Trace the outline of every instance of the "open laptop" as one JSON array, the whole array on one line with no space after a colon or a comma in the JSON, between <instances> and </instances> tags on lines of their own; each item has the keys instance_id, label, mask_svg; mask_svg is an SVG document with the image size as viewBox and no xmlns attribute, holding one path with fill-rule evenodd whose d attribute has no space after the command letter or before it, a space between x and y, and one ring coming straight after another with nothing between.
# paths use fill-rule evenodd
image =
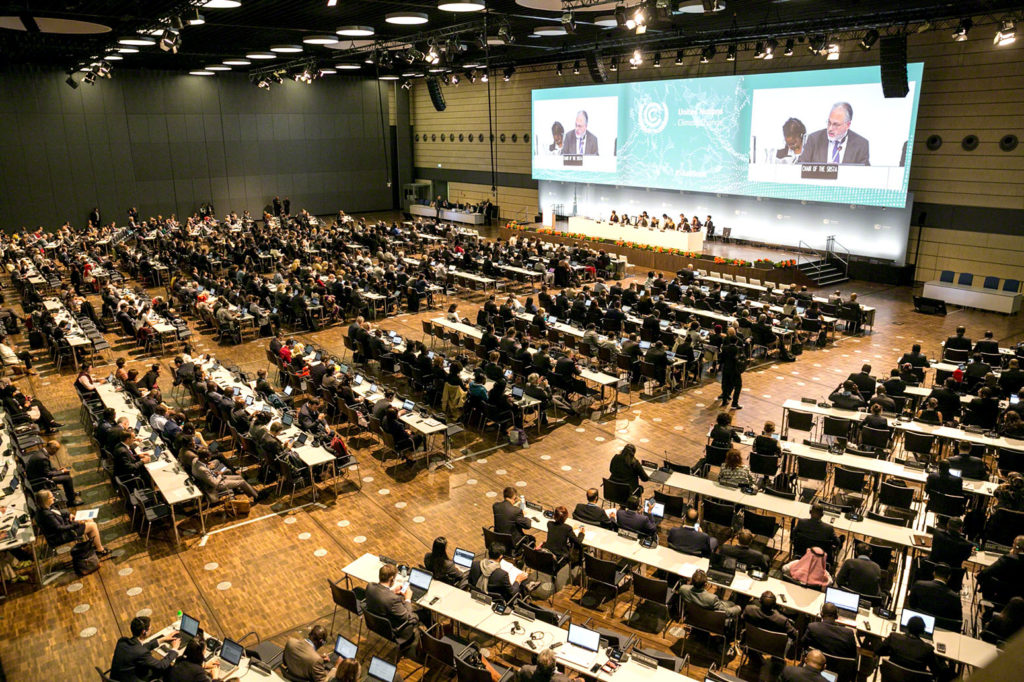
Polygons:
<instances>
[{"instance_id":1,"label":"open laptop","mask_svg":"<svg viewBox=\"0 0 1024 682\"><path fill-rule=\"evenodd\" d=\"M382 682L393 682L396 672L396 666L380 658L373 656L367 671L367 678Z\"/></svg>"},{"instance_id":2,"label":"open laptop","mask_svg":"<svg viewBox=\"0 0 1024 682\"><path fill-rule=\"evenodd\" d=\"M410 571L409 582L409 586L412 592L412 601L416 602L425 595L428 591L432 582L433 578L431 574L420 569L414 568Z\"/></svg>"},{"instance_id":3,"label":"open laptop","mask_svg":"<svg viewBox=\"0 0 1024 682\"><path fill-rule=\"evenodd\" d=\"M648 460L641 460L641 464L647 472L650 480L656 483L665 483L669 477L669 472L661 470L655 462Z\"/></svg>"},{"instance_id":4,"label":"open laptop","mask_svg":"<svg viewBox=\"0 0 1024 682\"><path fill-rule=\"evenodd\" d=\"M293 423L294 419L291 414L286 413L281 416L281 422L285 427L289 426Z\"/></svg>"},{"instance_id":5,"label":"open laptop","mask_svg":"<svg viewBox=\"0 0 1024 682\"><path fill-rule=\"evenodd\" d=\"M13 521L11 526L7 532L7 540L9 541L15 539L19 531L20 527L19 517L17 515Z\"/></svg>"},{"instance_id":6,"label":"open laptop","mask_svg":"<svg viewBox=\"0 0 1024 682\"><path fill-rule=\"evenodd\" d=\"M642 351L646 351L651 348L651 343L648 341L640 341L640 348Z\"/></svg>"},{"instance_id":7,"label":"open laptop","mask_svg":"<svg viewBox=\"0 0 1024 682\"><path fill-rule=\"evenodd\" d=\"M521 386L516 386L512 388L511 394L513 399L517 401L522 399L524 395L524 390Z\"/></svg>"},{"instance_id":8,"label":"open laptop","mask_svg":"<svg viewBox=\"0 0 1024 682\"><path fill-rule=\"evenodd\" d=\"M839 611L839 618L851 621L855 618L858 612L860 596L856 593L847 591L831 587L827 587L826 592L825 601L836 606Z\"/></svg>"},{"instance_id":9,"label":"open laptop","mask_svg":"<svg viewBox=\"0 0 1024 682\"><path fill-rule=\"evenodd\" d=\"M293 388L291 385L287 385L284 389L284 394L287 396L291 396L293 392Z\"/></svg>"},{"instance_id":10,"label":"open laptop","mask_svg":"<svg viewBox=\"0 0 1024 682\"><path fill-rule=\"evenodd\" d=\"M958 469L949 469L949 474L954 477L958 478L962 478L962 470Z\"/></svg>"},{"instance_id":11,"label":"open laptop","mask_svg":"<svg viewBox=\"0 0 1024 682\"><path fill-rule=\"evenodd\" d=\"M219 665L220 677L223 679L231 675L237 670L245 649L239 644L233 640L225 638L219 653L220 661Z\"/></svg>"},{"instance_id":12,"label":"open laptop","mask_svg":"<svg viewBox=\"0 0 1024 682\"><path fill-rule=\"evenodd\" d=\"M723 556L719 554L714 554L710 557L709 568L707 573L708 579L715 583L724 586L730 586L736 574L736 562L735 558Z\"/></svg>"},{"instance_id":13,"label":"open laptop","mask_svg":"<svg viewBox=\"0 0 1024 682\"><path fill-rule=\"evenodd\" d=\"M907 624L912 617L917 616L923 619L925 628L922 638L931 639L933 635L935 627L935 617L916 611L906 608L901 611L900 622L900 631L905 633Z\"/></svg>"},{"instance_id":14,"label":"open laptop","mask_svg":"<svg viewBox=\"0 0 1024 682\"><path fill-rule=\"evenodd\" d=\"M653 517L657 519L662 519L664 516L664 504L663 504L650 499L644 502L644 513L648 513Z\"/></svg>"},{"instance_id":15,"label":"open laptop","mask_svg":"<svg viewBox=\"0 0 1024 682\"><path fill-rule=\"evenodd\" d=\"M557 657L570 662L583 669L587 669L593 666L596 660L600 644L600 634L596 631L592 630L570 623L568 632L567 645L557 650Z\"/></svg>"},{"instance_id":16,"label":"open laptop","mask_svg":"<svg viewBox=\"0 0 1024 682\"><path fill-rule=\"evenodd\" d=\"M357 652L357 645L346 639L343 635L338 635L334 649L334 653L341 659L355 659Z\"/></svg>"},{"instance_id":17,"label":"open laptop","mask_svg":"<svg viewBox=\"0 0 1024 682\"><path fill-rule=\"evenodd\" d=\"M179 629L179 647L183 648L198 635L199 629L199 621L193 617L183 612L181 617Z\"/></svg>"},{"instance_id":18,"label":"open laptop","mask_svg":"<svg viewBox=\"0 0 1024 682\"><path fill-rule=\"evenodd\" d=\"M453 560L456 565L463 569L469 570L472 566L472 564L475 559L475 554L467 550L459 548L456 548L454 553Z\"/></svg>"},{"instance_id":19,"label":"open laptop","mask_svg":"<svg viewBox=\"0 0 1024 682\"><path fill-rule=\"evenodd\" d=\"M415 408L415 403L411 400L407 399L403 402L402 409L408 412L413 412Z\"/></svg>"}]
</instances>

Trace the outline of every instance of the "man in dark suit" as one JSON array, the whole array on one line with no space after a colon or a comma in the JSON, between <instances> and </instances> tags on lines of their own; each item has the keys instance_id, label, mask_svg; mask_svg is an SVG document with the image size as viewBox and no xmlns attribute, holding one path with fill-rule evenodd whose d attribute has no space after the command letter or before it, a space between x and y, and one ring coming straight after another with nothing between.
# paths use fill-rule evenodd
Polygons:
<instances>
[{"instance_id":1,"label":"man in dark suit","mask_svg":"<svg viewBox=\"0 0 1024 682\"><path fill-rule=\"evenodd\" d=\"M587 503L578 503L573 512L573 519L582 522L600 526L611 529L615 527L615 522L598 503L599 495L599 490L595 488L591 488L586 491Z\"/></svg>"},{"instance_id":2,"label":"man in dark suit","mask_svg":"<svg viewBox=\"0 0 1024 682\"><path fill-rule=\"evenodd\" d=\"M806 549L816 546L831 554L836 544L834 528L822 520L824 513L820 506L815 505L810 508L810 518L798 520L792 534L795 556L802 556Z\"/></svg>"},{"instance_id":3,"label":"man in dark suit","mask_svg":"<svg viewBox=\"0 0 1024 682\"><path fill-rule=\"evenodd\" d=\"M974 353L981 353L994 355L999 353L999 344L994 338L994 334L991 330L987 330L984 334L984 338L976 343L973 350Z\"/></svg>"},{"instance_id":4,"label":"man in dark suit","mask_svg":"<svg viewBox=\"0 0 1024 682\"><path fill-rule=\"evenodd\" d=\"M892 413L896 411L896 404L894 400L888 396L885 387L882 385L878 385L875 390L875 395L868 401L868 408L875 404L879 404L884 412Z\"/></svg>"},{"instance_id":5,"label":"man in dark suit","mask_svg":"<svg viewBox=\"0 0 1024 682\"><path fill-rule=\"evenodd\" d=\"M749 530L743 529L736 536L737 545L723 545L719 547L718 553L727 557L735 558L738 563L745 564L750 569L755 568L768 571L768 560L764 553L752 548L753 535Z\"/></svg>"},{"instance_id":6,"label":"man in dark suit","mask_svg":"<svg viewBox=\"0 0 1024 682\"><path fill-rule=\"evenodd\" d=\"M616 513L616 524L621 529L635 532L641 535L654 535L657 531L657 523L651 515L639 511L639 499L631 494Z\"/></svg>"},{"instance_id":7,"label":"man in dark suit","mask_svg":"<svg viewBox=\"0 0 1024 682\"><path fill-rule=\"evenodd\" d=\"M411 590L406 586L404 594L396 592L394 584L397 570L393 564L383 564L379 570L379 582L367 585L366 592L365 607L368 612L381 617L387 618L398 641L403 644L410 642L415 638L419 621L413 610L411 603Z\"/></svg>"},{"instance_id":8,"label":"man in dark suit","mask_svg":"<svg viewBox=\"0 0 1024 682\"><path fill-rule=\"evenodd\" d=\"M929 474L926 481L925 490L927 494L939 493L958 496L963 494L962 482L962 478L953 476L949 474L950 466L948 460L941 460L938 465L938 471Z\"/></svg>"},{"instance_id":9,"label":"man in dark suit","mask_svg":"<svg viewBox=\"0 0 1024 682\"><path fill-rule=\"evenodd\" d=\"M1007 584L1014 583L1019 594L1024 594L1024 589L1020 586L1019 577L1024 574L1024 535L1020 535L1015 538L1010 552L999 557L996 562L982 570L977 577L978 583L981 587L983 594L990 592L995 584ZM987 599L991 596L986 594Z\"/></svg>"},{"instance_id":10,"label":"man in dark suit","mask_svg":"<svg viewBox=\"0 0 1024 682\"><path fill-rule=\"evenodd\" d=\"M877 657L888 656L893 663L914 670L923 670L926 666L938 678L944 680L949 678L949 672L945 665L935 654L932 644L920 638L925 629L924 620L919 616L912 616L906 626L906 632L893 631L884 641L875 653Z\"/></svg>"},{"instance_id":11,"label":"man in dark suit","mask_svg":"<svg viewBox=\"0 0 1024 682\"><path fill-rule=\"evenodd\" d=\"M855 556L845 561L836 576L836 585L864 595L874 596L880 594L881 572L880 566L870 558L870 548L866 543L858 542L856 546Z\"/></svg>"},{"instance_id":12,"label":"man in dark suit","mask_svg":"<svg viewBox=\"0 0 1024 682\"><path fill-rule=\"evenodd\" d=\"M143 645L142 640L149 636L151 622L149 617L141 616L133 619L130 624L131 636L118 638L110 667L109 677L117 682L143 682L151 678L160 679L166 670L170 668L177 656L177 651L172 651L159 660L152 655L152 650L165 642L172 642L172 648L178 647L178 632L159 638L155 638Z\"/></svg>"},{"instance_id":13,"label":"man in dark suit","mask_svg":"<svg viewBox=\"0 0 1024 682\"><path fill-rule=\"evenodd\" d=\"M488 555L474 560L471 566L468 577L470 585L508 603L521 592L526 577L526 572L519 573L514 581L502 565L506 548L501 543L495 542L488 547Z\"/></svg>"},{"instance_id":14,"label":"man in dark suit","mask_svg":"<svg viewBox=\"0 0 1024 682\"><path fill-rule=\"evenodd\" d=\"M699 527L697 510L692 508L687 511L684 525L671 529L667 537L668 546L682 553L704 557L709 557L714 552L717 545L717 540L706 533L702 532Z\"/></svg>"},{"instance_id":15,"label":"man in dark suit","mask_svg":"<svg viewBox=\"0 0 1024 682\"><path fill-rule=\"evenodd\" d=\"M958 454L948 459L949 466L951 470L960 470L963 478L975 480L983 480L988 478L988 469L986 463L979 457L972 455L972 446L970 442L964 441L960 441L958 445Z\"/></svg>"},{"instance_id":16,"label":"man in dark suit","mask_svg":"<svg viewBox=\"0 0 1024 682\"><path fill-rule=\"evenodd\" d=\"M580 110L577 114L575 121L574 133L566 137L563 142L562 149L562 155L598 155L598 141L596 136L587 130L589 122L589 118L586 111Z\"/></svg>"},{"instance_id":17,"label":"man in dark suit","mask_svg":"<svg viewBox=\"0 0 1024 682\"><path fill-rule=\"evenodd\" d=\"M972 342L970 338L966 336L966 328L958 325L955 336L948 337L944 345L944 350L957 350L970 352L972 348Z\"/></svg>"},{"instance_id":18,"label":"man in dark suit","mask_svg":"<svg viewBox=\"0 0 1024 682\"><path fill-rule=\"evenodd\" d=\"M913 344L910 352L903 355L899 362L900 365L909 364L914 368L925 368L930 367L930 363L926 355L922 353L920 344Z\"/></svg>"},{"instance_id":19,"label":"man in dark suit","mask_svg":"<svg viewBox=\"0 0 1024 682\"><path fill-rule=\"evenodd\" d=\"M815 649L811 649L804 654L803 666L788 666L783 670L779 679L782 682L821 682L826 679L820 672L825 669L827 661L822 652Z\"/></svg>"},{"instance_id":20,"label":"man in dark suit","mask_svg":"<svg viewBox=\"0 0 1024 682\"><path fill-rule=\"evenodd\" d=\"M1004 396L1007 396L1019 393L1024 383L1024 370L1020 369L1019 361L1016 357L1009 361L1008 369L1003 371L999 378L999 385Z\"/></svg>"},{"instance_id":21,"label":"man in dark suit","mask_svg":"<svg viewBox=\"0 0 1024 682\"><path fill-rule=\"evenodd\" d=\"M941 414L944 421L951 421L959 417L961 408L960 396L956 391L957 383L952 377L947 378L943 386L934 388L929 394L928 398L934 397L938 402L938 410Z\"/></svg>"},{"instance_id":22,"label":"man in dark suit","mask_svg":"<svg viewBox=\"0 0 1024 682\"><path fill-rule=\"evenodd\" d=\"M892 368L889 378L882 383L887 395L892 396L903 396L907 386L906 382L902 379L898 368Z\"/></svg>"},{"instance_id":23,"label":"man in dark suit","mask_svg":"<svg viewBox=\"0 0 1024 682\"><path fill-rule=\"evenodd\" d=\"M746 606L743 612L743 618L744 622L762 629L774 632L785 632L791 645L795 642L798 632L791 619L778 610L776 596L772 591L764 591L758 600L752 602Z\"/></svg>"},{"instance_id":24,"label":"man in dark suit","mask_svg":"<svg viewBox=\"0 0 1024 682\"><path fill-rule=\"evenodd\" d=\"M852 628L837 623L838 615L838 609L834 604L825 602L821 610L821 620L808 624L803 639L803 646L817 649L826 654L837 657L854 658L857 653L857 644L855 632Z\"/></svg>"},{"instance_id":25,"label":"man in dark suit","mask_svg":"<svg viewBox=\"0 0 1024 682\"><path fill-rule=\"evenodd\" d=\"M866 399L875 392L876 383L875 379L871 376L871 364L863 364L859 373L851 373L848 377L847 381L852 381L856 386L861 396Z\"/></svg>"},{"instance_id":26,"label":"man in dark suit","mask_svg":"<svg viewBox=\"0 0 1024 682\"><path fill-rule=\"evenodd\" d=\"M517 505L519 495L516 487L508 486L503 490L503 500L492 505L494 532L511 535L517 546L523 542L533 546L535 542L535 538L524 533L525 529L530 529L532 525L531 521L524 516L522 509Z\"/></svg>"},{"instance_id":27,"label":"man in dark suit","mask_svg":"<svg viewBox=\"0 0 1024 682\"><path fill-rule=\"evenodd\" d=\"M82 504L82 500L76 493L69 469L65 468L55 468L50 459L49 446L56 445L55 441L48 441L46 450L37 448L29 451L25 463L26 476L33 487L37 489L46 482L61 485L65 493L65 498L70 508Z\"/></svg>"},{"instance_id":28,"label":"man in dark suit","mask_svg":"<svg viewBox=\"0 0 1024 682\"><path fill-rule=\"evenodd\" d=\"M934 580L917 580L910 589L907 602L910 608L946 620L944 629L953 629L950 625L962 623L962 606L959 594L948 586L951 573L950 566L944 563L936 563L934 567ZM959 627L954 628L959 632Z\"/></svg>"},{"instance_id":29,"label":"man in dark suit","mask_svg":"<svg viewBox=\"0 0 1024 682\"><path fill-rule=\"evenodd\" d=\"M800 156L800 163L827 163L851 165L869 165L869 140L850 130L853 117L853 107L845 101L834 104L829 114L826 128L809 134L804 142L803 149Z\"/></svg>"},{"instance_id":30,"label":"man in dark suit","mask_svg":"<svg viewBox=\"0 0 1024 682\"><path fill-rule=\"evenodd\" d=\"M829 401L837 408L849 410L856 410L865 406L866 402L859 392L853 381L847 380L835 391L829 395Z\"/></svg>"}]
</instances>

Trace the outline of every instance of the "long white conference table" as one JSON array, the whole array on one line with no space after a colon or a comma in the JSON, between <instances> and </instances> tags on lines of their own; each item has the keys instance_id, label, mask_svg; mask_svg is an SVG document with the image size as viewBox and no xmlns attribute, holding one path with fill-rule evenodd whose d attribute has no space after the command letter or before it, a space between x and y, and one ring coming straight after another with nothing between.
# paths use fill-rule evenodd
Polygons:
<instances>
[{"instance_id":1,"label":"long white conference table","mask_svg":"<svg viewBox=\"0 0 1024 682\"><path fill-rule=\"evenodd\" d=\"M568 232L582 234L603 239L616 240L666 248L671 248L698 253L702 251L704 240L704 231L688 232L647 228L595 220L587 217L575 216L568 219Z\"/></svg>"},{"instance_id":2,"label":"long white conference table","mask_svg":"<svg viewBox=\"0 0 1024 682\"><path fill-rule=\"evenodd\" d=\"M420 204L412 204L409 210L411 214L416 215L450 221L472 224L484 224L486 221L484 214L473 212L472 213L451 209L441 209L439 213L437 208Z\"/></svg>"},{"instance_id":3,"label":"long white conference table","mask_svg":"<svg viewBox=\"0 0 1024 682\"><path fill-rule=\"evenodd\" d=\"M501 615L494 613L490 606L474 600L467 592L435 579L425 594L415 601L415 605L520 649L529 654L535 654L557 642L565 645L569 631L539 620L520 622L520 617L511 612ZM697 682L691 678L659 666L650 668L640 664L632 657L611 674L601 671L595 673L559 655L566 649L560 648L555 650L557 661L565 667L602 682ZM349 577L368 583L377 582L379 569L383 564L377 555L367 553L345 566L342 571ZM608 650L604 647L597 655L595 661L602 664L608 660ZM521 628L514 631L513 622L518 622Z\"/></svg>"}]
</instances>

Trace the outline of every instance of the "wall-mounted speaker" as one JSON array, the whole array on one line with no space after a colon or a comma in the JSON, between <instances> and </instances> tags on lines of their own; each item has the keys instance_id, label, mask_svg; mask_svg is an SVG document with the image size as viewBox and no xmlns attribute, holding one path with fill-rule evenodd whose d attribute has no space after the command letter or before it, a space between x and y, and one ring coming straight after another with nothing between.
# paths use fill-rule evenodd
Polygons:
<instances>
[{"instance_id":1,"label":"wall-mounted speaker","mask_svg":"<svg viewBox=\"0 0 1024 682\"><path fill-rule=\"evenodd\" d=\"M907 41L905 33L900 35L883 37L880 41L880 59L882 90L885 98L904 98L909 92L907 72Z\"/></svg>"},{"instance_id":2,"label":"wall-mounted speaker","mask_svg":"<svg viewBox=\"0 0 1024 682\"><path fill-rule=\"evenodd\" d=\"M607 81L607 73L603 61L599 52L589 52L586 58L589 72L594 83L603 83Z\"/></svg>"},{"instance_id":3,"label":"wall-mounted speaker","mask_svg":"<svg viewBox=\"0 0 1024 682\"><path fill-rule=\"evenodd\" d=\"M966 151L974 151L979 145L979 139L977 135L973 134L969 134L964 137L961 142L961 147Z\"/></svg>"},{"instance_id":4,"label":"wall-mounted speaker","mask_svg":"<svg viewBox=\"0 0 1024 682\"><path fill-rule=\"evenodd\" d=\"M436 111L441 112L446 109L446 105L441 87L439 81L435 76L432 76L427 79L427 87L433 105Z\"/></svg>"},{"instance_id":5,"label":"wall-mounted speaker","mask_svg":"<svg viewBox=\"0 0 1024 682\"><path fill-rule=\"evenodd\" d=\"M925 143L927 148L932 151L938 150L942 145L943 142L942 137L936 134L932 134L927 138Z\"/></svg>"},{"instance_id":6,"label":"wall-mounted speaker","mask_svg":"<svg viewBox=\"0 0 1024 682\"><path fill-rule=\"evenodd\" d=\"M999 144L1000 149L1005 152L1010 152L1016 149L1018 145L1018 136L1011 134L1007 134L1000 139Z\"/></svg>"}]
</instances>

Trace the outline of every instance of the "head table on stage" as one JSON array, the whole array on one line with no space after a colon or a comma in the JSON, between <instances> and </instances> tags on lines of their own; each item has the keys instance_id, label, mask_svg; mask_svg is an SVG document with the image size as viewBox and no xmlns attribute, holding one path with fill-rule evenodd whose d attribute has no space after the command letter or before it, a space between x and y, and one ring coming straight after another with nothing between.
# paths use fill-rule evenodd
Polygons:
<instances>
[{"instance_id":1,"label":"head table on stage","mask_svg":"<svg viewBox=\"0 0 1024 682\"><path fill-rule=\"evenodd\" d=\"M674 248L684 251L701 252L703 248L704 236L703 230L696 232L687 232L646 228L594 220L590 218L576 216L568 218L568 232L612 240L621 240L638 244L667 248Z\"/></svg>"}]
</instances>

